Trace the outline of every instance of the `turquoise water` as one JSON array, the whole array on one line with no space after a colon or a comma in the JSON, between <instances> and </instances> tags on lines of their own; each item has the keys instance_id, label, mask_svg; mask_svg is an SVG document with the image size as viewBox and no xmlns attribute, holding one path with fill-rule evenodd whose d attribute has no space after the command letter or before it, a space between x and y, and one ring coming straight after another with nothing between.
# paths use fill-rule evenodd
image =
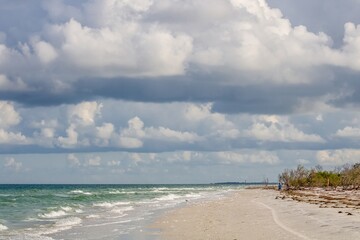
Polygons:
<instances>
[{"instance_id":1,"label":"turquoise water","mask_svg":"<svg viewBox=\"0 0 360 240\"><path fill-rule=\"evenodd\" d=\"M0 185L0 239L138 239L133 236L146 232L146 226L160 211L203 199L218 198L244 186L206 185Z\"/></svg>"}]
</instances>

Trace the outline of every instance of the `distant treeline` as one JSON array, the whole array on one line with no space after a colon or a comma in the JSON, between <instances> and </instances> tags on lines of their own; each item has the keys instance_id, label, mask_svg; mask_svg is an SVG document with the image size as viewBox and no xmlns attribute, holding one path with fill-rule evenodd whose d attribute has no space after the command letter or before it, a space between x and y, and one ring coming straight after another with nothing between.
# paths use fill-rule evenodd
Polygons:
<instances>
[{"instance_id":1,"label":"distant treeline","mask_svg":"<svg viewBox=\"0 0 360 240\"><path fill-rule=\"evenodd\" d=\"M360 189L360 162L352 165L347 164L341 167L338 167L331 171L324 171L322 167L318 165L314 168L310 169L306 169L303 165L298 165L296 169L287 169L282 172L279 176L279 182L283 183L285 188L296 189L308 187L342 187L345 189Z\"/></svg>"}]
</instances>

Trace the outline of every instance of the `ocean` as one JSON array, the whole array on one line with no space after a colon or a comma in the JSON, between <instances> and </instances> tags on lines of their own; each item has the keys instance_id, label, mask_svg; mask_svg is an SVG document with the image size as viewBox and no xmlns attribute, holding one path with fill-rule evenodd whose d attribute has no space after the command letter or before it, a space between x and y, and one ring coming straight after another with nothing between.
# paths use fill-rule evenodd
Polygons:
<instances>
[{"instance_id":1,"label":"ocean","mask_svg":"<svg viewBox=\"0 0 360 240\"><path fill-rule=\"evenodd\" d=\"M46 240L55 239L123 239L127 240L138 239L156 239L156 229L146 228L154 219L166 210L184 205L191 202L224 197L231 192L243 187L245 185L214 185L209 185L0 185L0 239L42 239Z\"/></svg>"}]
</instances>

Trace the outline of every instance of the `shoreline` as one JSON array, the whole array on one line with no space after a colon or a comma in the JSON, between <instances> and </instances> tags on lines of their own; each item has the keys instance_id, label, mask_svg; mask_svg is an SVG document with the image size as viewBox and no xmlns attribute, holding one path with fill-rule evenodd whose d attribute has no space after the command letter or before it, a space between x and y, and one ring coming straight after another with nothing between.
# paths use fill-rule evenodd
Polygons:
<instances>
[{"instance_id":1,"label":"shoreline","mask_svg":"<svg viewBox=\"0 0 360 240\"><path fill-rule=\"evenodd\" d=\"M157 229L158 239L171 239L175 240L186 239L192 240L209 239L242 239L295 239L360 239L360 209L352 209L351 216L344 213L340 214L338 208L322 208L316 205L301 201L294 201L290 196L283 199L278 197L283 195L274 190L248 189L243 189L224 198L215 200L191 203L187 206L170 210L156 220L149 228L152 229Z\"/></svg>"}]
</instances>

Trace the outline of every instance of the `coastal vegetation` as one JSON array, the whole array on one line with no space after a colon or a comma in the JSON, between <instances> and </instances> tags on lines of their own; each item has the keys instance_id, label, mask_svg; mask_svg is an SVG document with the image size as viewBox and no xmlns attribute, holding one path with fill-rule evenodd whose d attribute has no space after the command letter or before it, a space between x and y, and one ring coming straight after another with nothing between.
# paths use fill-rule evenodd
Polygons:
<instances>
[{"instance_id":1,"label":"coastal vegetation","mask_svg":"<svg viewBox=\"0 0 360 240\"><path fill-rule=\"evenodd\" d=\"M300 189L310 187L329 187L334 188L341 187L344 189L360 189L360 162L352 165L348 164L338 167L333 170L329 171L325 170L319 165L315 167L310 169L306 169L303 165L298 165L296 169L285 169L279 176L279 180L285 187L285 189Z\"/></svg>"}]
</instances>

